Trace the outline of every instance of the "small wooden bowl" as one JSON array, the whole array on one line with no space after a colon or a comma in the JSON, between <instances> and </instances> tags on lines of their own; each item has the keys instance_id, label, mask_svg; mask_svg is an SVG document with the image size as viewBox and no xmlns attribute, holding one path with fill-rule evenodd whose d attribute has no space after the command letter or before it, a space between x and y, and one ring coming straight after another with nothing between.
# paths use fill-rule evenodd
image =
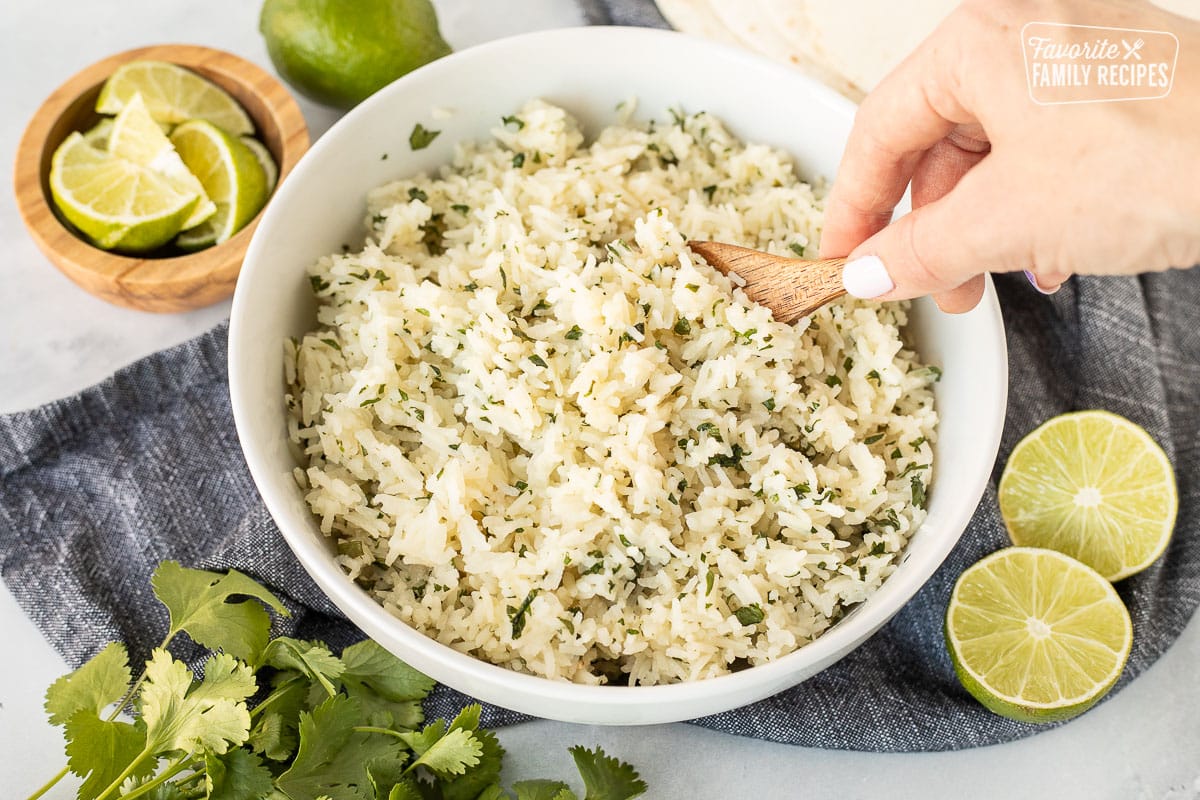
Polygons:
<instances>
[{"instance_id":1,"label":"small wooden bowl","mask_svg":"<svg viewBox=\"0 0 1200 800\"><path fill-rule=\"evenodd\" d=\"M30 120L19 144L14 169L14 185L18 209L29 232L43 253L65 274L88 292L118 305L156 312L177 312L216 303L232 294L241 264L258 217L224 243L191 254L169 257L127 256L98 249L65 224L53 210L48 176L54 151L72 131L85 131L101 119L93 109L102 85L118 66L136 59L164 60L190 69L223 88L240 103L255 123L256 133L273 155L283 180L309 146L308 128L296 102L282 85L258 66L227 52L195 45L160 45L131 50L111 56L77 73L50 95Z\"/></svg>"}]
</instances>

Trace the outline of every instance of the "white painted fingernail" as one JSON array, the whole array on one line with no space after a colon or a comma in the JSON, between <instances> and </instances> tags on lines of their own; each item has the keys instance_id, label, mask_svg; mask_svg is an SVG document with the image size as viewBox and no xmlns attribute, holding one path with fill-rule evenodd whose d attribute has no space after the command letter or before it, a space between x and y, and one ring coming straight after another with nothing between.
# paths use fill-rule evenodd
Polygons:
<instances>
[{"instance_id":1,"label":"white painted fingernail","mask_svg":"<svg viewBox=\"0 0 1200 800\"><path fill-rule=\"evenodd\" d=\"M1032 272L1026 269L1024 273L1031 285L1040 293L1044 295L1051 295L1057 292L1061 286L1061 284L1059 284L1050 289L1046 289L1041 286L1036 275Z\"/></svg>"},{"instance_id":2,"label":"white painted fingernail","mask_svg":"<svg viewBox=\"0 0 1200 800\"><path fill-rule=\"evenodd\" d=\"M895 284L890 277L884 264L878 256L869 255L857 258L847 263L843 271L843 285L849 295L863 299L872 299L888 292L895 288Z\"/></svg>"}]
</instances>

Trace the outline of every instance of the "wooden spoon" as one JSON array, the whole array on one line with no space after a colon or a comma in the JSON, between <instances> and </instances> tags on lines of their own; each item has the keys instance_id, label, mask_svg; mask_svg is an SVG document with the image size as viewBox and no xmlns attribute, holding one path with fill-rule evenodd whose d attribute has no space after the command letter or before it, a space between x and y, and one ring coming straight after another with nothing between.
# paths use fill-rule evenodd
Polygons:
<instances>
[{"instance_id":1,"label":"wooden spoon","mask_svg":"<svg viewBox=\"0 0 1200 800\"><path fill-rule=\"evenodd\" d=\"M847 293L842 285L842 269L846 262L845 258L811 260L787 258L752 249L719 242L690 241L688 246L714 268L726 275L735 274L744 281L743 290L751 300L768 308L777 321L790 324Z\"/></svg>"}]
</instances>

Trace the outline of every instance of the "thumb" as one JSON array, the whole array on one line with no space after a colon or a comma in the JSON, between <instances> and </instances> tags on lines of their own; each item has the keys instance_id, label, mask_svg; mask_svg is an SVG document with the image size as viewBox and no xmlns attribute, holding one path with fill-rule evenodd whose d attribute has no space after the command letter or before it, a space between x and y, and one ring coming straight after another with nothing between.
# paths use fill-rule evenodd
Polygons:
<instances>
[{"instance_id":1,"label":"thumb","mask_svg":"<svg viewBox=\"0 0 1200 800\"><path fill-rule=\"evenodd\" d=\"M969 282L974 291L981 288L981 283L971 279L986 272L1024 269L1030 262L1026 245L1013 234L1029 227L1017 218L1023 213L1019 204L1002 202L1014 196L1005 185L1001 164L991 155L970 170L954 188L939 199L909 213L872 236L849 254L842 281L849 295L865 299L900 300L931 294L944 294Z\"/></svg>"}]
</instances>

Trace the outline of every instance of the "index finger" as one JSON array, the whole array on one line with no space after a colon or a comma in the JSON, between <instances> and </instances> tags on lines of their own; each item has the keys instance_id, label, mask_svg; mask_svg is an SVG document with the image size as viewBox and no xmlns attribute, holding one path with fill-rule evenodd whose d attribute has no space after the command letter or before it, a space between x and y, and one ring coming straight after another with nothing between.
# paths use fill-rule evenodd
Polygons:
<instances>
[{"instance_id":1,"label":"index finger","mask_svg":"<svg viewBox=\"0 0 1200 800\"><path fill-rule=\"evenodd\" d=\"M845 255L887 225L924 153L961 124L975 121L973 116L962 105L952 89L956 83L948 47L953 47L954 38L945 23L881 82L862 103L856 115L826 207L825 226L820 250L822 257Z\"/></svg>"}]
</instances>

